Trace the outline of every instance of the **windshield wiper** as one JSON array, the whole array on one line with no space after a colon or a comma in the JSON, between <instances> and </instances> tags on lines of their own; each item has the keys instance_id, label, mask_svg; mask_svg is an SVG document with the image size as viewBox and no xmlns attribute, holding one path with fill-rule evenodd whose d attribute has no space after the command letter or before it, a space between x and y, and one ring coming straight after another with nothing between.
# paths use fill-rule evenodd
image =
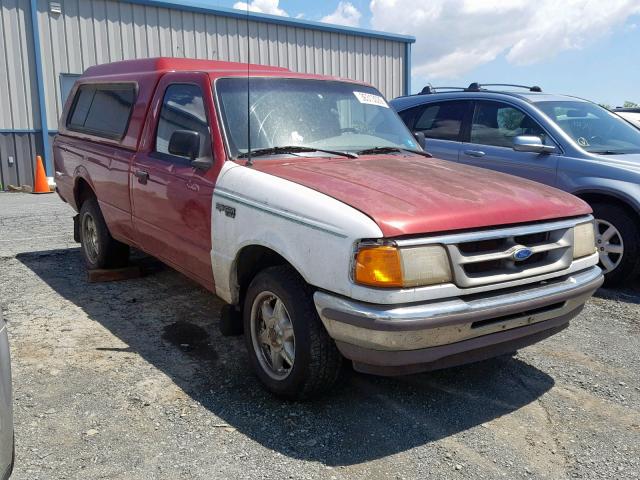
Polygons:
<instances>
[{"instance_id":1,"label":"windshield wiper","mask_svg":"<svg viewBox=\"0 0 640 480\"><path fill-rule=\"evenodd\" d=\"M319 152L350 158L358 158L357 154L348 152L324 149L312 147L292 145L290 146L280 146L258 149L243 153L237 156L237 158L250 158L269 155L286 154L296 153Z\"/></svg>"},{"instance_id":2,"label":"windshield wiper","mask_svg":"<svg viewBox=\"0 0 640 480\"><path fill-rule=\"evenodd\" d=\"M623 151L607 150L603 150L605 151L594 151L590 152L590 153L602 155L619 155L627 153Z\"/></svg>"},{"instance_id":3,"label":"windshield wiper","mask_svg":"<svg viewBox=\"0 0 640 480\"><path fill-rule=\"evenodd\" d=\"M356 152L361 155L374 154L379 154L401 152L409 152L415 154L424 156L430 158L433 156L427 152L405 148L397 147L384 146L382 147L374 147Z\"/></svg>"}]
</instances>

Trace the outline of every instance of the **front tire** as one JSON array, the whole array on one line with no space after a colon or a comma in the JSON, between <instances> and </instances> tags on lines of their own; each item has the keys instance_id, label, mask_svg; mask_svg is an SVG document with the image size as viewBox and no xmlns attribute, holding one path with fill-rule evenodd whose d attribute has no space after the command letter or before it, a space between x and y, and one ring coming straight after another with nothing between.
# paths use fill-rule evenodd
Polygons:
<instances>
[{"instance_id":1,"label":"front tire","mask_svg":"<svg viewBox=\"0 0 640 480\"><path fill-rule=\"evenodd\" d=\"M592 207L596 225L596 244L600 258L600 265L605 274L605 285L610 286L615 286L635 279L640 273L640 227L636 219L623 208L618 206L605 203L593 203Z\"/></svg>"},{"instance_id":2,"label":"front tire","mask_svg":"<svg viewBox=\"0 0 640 480\"><path fill-rule=\"evenodd\" d=\"M286 266L278 266L265 269L254 278L247 291L244 302L243 315L245 340L251 364L256 374L266 389L279 396L291 399L305 399L327 391L334 385L340 373L342 358L335 344L326 331L315 309L310 288L294 270Z\"/></svg>"},{"instance_id":3,"label":"front tire","mask_svg":"<svg viewBox=\"0 0 640 480\"><path fill-rule=\"evenodd\" d=\"M108 228L97 202L96 198L90 198L83 202L80 211L79 226L83 257L86 265L88 269L98 269L123 267L127 265L129 254L129 246L114 239L109 232Z\"/></svg>"}]
</instances>

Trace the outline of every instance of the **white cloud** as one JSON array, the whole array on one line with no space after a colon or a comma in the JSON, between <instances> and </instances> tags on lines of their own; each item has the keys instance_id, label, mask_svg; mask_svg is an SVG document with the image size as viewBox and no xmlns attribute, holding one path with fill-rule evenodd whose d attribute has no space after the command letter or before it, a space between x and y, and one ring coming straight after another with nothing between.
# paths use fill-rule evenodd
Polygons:
<instances>
[{"instance_id":1,"label":"white cloud","mask_svg":"<svg viewBox=\"0 0 640 480\"><path fill-rule=\"evenodd\" d=\"M245 2L236 2L232 8L241 10L282 16L289 16L287 12L279 7L279 0L251 0L249 3Z\"/></svg>"},{"instance_id":2,"label":"white cloud","mask_svg":"<svg viewBox=\"0 0 640 480\"><path fill-rule=\"evenodd\" d=\"M539 0L535 2L524 0L431 0L427 2L417 2L413 0L372 0L370 4L372 27L380 30L414 35L418 40L413 48L413 74L426 79L459 76L504 54L509 62L518 65L527 65L549 58L561 51L582 48L616 28L621 27L629 16L640 13L640 2L636 0L609 0L605 3L598 0Z\"/></svg>"},{"instance_id":3,"label":"white cloud","mask_svg":"<svg viewBox=\"0 0 640 480\"><path fill-rule=\"evenodd\" d=\"M354 27L359 25L361 13L352 3L340 1L335 11L328 15L323 17L320 21L322 22Z\"/></svg>"}]
</instances>

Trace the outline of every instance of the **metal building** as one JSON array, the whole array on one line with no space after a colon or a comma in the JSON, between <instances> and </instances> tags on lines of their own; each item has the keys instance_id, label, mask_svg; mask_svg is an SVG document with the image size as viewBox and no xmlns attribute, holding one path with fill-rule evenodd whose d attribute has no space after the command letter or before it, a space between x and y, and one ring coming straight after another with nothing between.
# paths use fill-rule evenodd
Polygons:
<instances>
[{"instance_id":1,"label":"metal building","mask_svg":"<svg viewBox=\"0 0 640 480\"><path fill-rule=\"evenodd\" d=\"M33 184L33 164L36 153L44 156L48 176L54 174L49 146L67 95L76 77L91 65L126 59L166 56L217 59L282 66L298 72L325 74L365 81L375 85L389 98L410 92L410 50L413 37L378 32L204 5L201 0L180 1L176 0L0 0L0 182L5 189L8 184Z\"/></svg>"}]
</instances>

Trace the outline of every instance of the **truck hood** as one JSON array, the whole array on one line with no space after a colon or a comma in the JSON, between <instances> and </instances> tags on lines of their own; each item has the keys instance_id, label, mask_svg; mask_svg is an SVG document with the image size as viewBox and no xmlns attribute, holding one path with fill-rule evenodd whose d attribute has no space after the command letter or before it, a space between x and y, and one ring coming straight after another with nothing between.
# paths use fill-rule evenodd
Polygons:
<instances>
[{"instance_id":1,"label":"truck hood","mask_svg":"<svg viewBox=\"0 0 640 480\"><path fill-rule=\"evenodd\" d=\"M591 212L590 207L578 198L554 188L516 177L487 170L432 158L393 155L385 156L377 155L355 159L299 158L282 161L256 161L253 168L311 188L337 199L363 212L376 222L386 237L467 229L539 221L587 214Z\"/></svg>"}]
</instances>

